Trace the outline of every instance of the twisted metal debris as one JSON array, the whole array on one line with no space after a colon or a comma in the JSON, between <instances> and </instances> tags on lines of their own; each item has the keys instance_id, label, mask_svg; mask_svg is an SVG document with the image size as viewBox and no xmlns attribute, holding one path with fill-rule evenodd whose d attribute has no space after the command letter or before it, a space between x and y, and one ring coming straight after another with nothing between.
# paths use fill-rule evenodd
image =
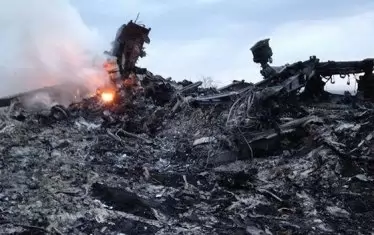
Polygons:
<instances>
[{"instance_id":1,"label":"twisted metal debris","mask_svg":"<svg viewBox=\"0 0 374 235\"><path fill-rule=\"evenodd\" d=\"M18 104L2 112L0 130L0 233L5 234L45 233L58 234L314 234L373 234L374 208L373 192L374 148L373 103L357 96L335 95L313 88L316 83L312 78L319 74L341 71L362 71L364 62L340 63L320 63L313 57L308 61L285 66L280 70L273 69L272 75L255 84L236 81L232 85L217 89L201 89L201 83L177 82L143 71L138 81L143 89L131 92L131 98L113 103L103 103L99 96L91 97L64 107L60 105L43 111L26 109ZM308 99L308 88L318 100ZM305 86L306 94L297 90ZM263 63L265 69L270 67Z\"/></svg>"}]
</instances>

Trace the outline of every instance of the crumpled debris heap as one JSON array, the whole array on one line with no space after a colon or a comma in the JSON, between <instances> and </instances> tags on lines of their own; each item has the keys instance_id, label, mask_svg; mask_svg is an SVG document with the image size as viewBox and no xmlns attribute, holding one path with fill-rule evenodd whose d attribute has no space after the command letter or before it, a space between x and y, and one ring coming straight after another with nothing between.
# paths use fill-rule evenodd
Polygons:
<instances>
[{"instance_id":1,"label":"crumpled debris heap","mask_svg":"<svg viewBox=\"0 0 374 235\"><path fill-rule=\"evenodd\" d=\"M0 230L2 234L48 233L67 234L329 234L369 234L374 232L374 176L374 107L372 103L346 95L325 94L318 101L305 99L297 92L285 96L283 83L262 86L239 81L222 88L200 88L201 84L187 81L176 82L148 72L141 79L142 90L126 96L126 100L116 103L103 103L97 95L66 107L57 105L46 112L21 111L13 106L3 112L0 128Z\"/></svg>"}]
</instances>

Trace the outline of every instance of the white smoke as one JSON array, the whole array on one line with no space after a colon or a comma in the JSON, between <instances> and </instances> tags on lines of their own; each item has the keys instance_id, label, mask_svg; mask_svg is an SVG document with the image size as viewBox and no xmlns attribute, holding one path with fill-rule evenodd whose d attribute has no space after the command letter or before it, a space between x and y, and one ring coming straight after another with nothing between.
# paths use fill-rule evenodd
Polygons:
<instances>
[{"instance_id":1,"label":"white smoke","mask_svg":"<svg viewBox=\"0 0 374 235\"><path fill-rule=\"evenodd\" d=\"M28 109L33 109L38 110L45 109L49 109L53 106L59 104L54 101L49 93L45 92L39 92L31 96L24 100L22 100L23 105Z\"/></svg>"},{"instance_id":2,"label":"white smoke","mask_svg":"<svg viewBox=\"0 0 374 235\"><path fill-rule=\"evenodd\" d=\"M97 33L86 25L77 10L70 4L69 0L15 0L0 2L0 85L0 97L60 83L73 82L86 85L91 90L105 82L105 74L102 68L103 59L102 54L104 49Z\"/></svg>"}]
</instances>

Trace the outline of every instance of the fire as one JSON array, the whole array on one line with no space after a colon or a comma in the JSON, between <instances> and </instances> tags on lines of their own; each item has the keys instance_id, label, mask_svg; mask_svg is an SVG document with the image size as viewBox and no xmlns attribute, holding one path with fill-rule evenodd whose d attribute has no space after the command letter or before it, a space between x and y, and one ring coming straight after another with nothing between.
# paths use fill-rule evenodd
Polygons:
<instances>
[{"instance_id":1,"label":"fire","mask_svg":"<svg viewBox=\"0 0 374 235\"><path fill-rule=\"evenodd\" d=\"M101 93L101 98L103 102L108 103L112 102L114 99L114 97L115 95L113 91L105 91Z\"/></svg>"},{"instance_id":2,"label":"fire","mask_svg":"<svg viewBox=\"0 0 374 235\"><path fill-rule=\"evenodd\" d=\"M110 103L114 101L116 94L115 90L112 88L106 87L104 88L98 88L97 91L96 90L98 96L102 98L100 99L105 103Z\"/></svg>"}]
</instances>

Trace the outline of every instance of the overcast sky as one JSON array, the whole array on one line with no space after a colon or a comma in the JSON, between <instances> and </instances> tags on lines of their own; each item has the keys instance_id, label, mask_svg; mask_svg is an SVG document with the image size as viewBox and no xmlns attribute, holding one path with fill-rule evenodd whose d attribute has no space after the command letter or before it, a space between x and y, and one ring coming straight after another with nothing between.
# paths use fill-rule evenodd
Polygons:
<instances>
[{"instance_id":1,"label":"overcast sky","mask_svg":"<svg viewBox=\"0 0 374 235\"><path fill-rule=\"evenodd\" d=\"M140 65L146 67L154 73L177 80L188 79L195 81L210 75L220 86L235 80L257 81L262 78L259 73L259 66L253 63L250 47L259 40L269 38L274 54L274 65L280 65L297 60L306 60L313 54L323 60L355 60L374 56L374 0L316 0L310 1L290 0L119 0L28 0L26 5L26 0L0 0L0 78L1 82L0 95L4 95L71 80L79 81L96 88L100 82L100 72L102 72L102 52L109 49L118 27L140 14L140 22L152 28L150 35L151 42L147 47L147 57L140 60Z\"/></svg>"},{"instance_id":2,"label":"overcast sky","mask_svg":"<svg viewBox=\"0 0 374 235\"><path fill-rule=\"evenodd\" d=\"M211 76L216 80L223 82L239 79L256 80L260 78L257 65L252 62L252 56L249 49L258 39L269 38L274 54L274 64L282 64L296 60L303 60L308 59L310 55L317 55L320 59L342 60L361 59L365 57L374 57L374 0L315 0L311 1L291 0L175 0L72 0L73 5L76 6L84 22L91 27L96 29L105 42L112 40L116 30L121 24L135 18L140 11L140 21L152 28L151 35L151 43L147 47L148 56L139 62L156 73L166 76L171 76L177 80L187 78L196 80L203 76Z\"/></svg>"}]
</instances>

